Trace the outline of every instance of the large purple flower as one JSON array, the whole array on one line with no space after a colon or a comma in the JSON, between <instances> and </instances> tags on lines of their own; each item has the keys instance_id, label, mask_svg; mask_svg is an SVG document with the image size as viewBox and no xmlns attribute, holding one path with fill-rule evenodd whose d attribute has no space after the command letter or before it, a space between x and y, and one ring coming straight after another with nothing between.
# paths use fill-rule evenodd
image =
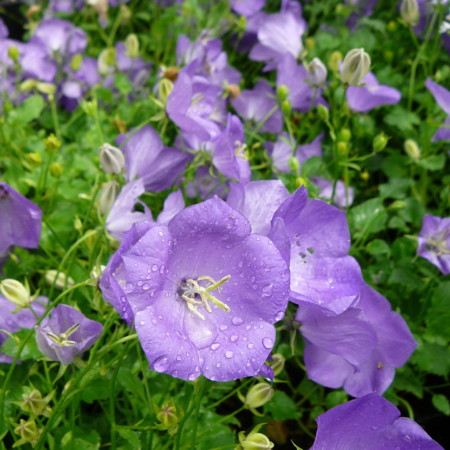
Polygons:
<instances>
[{"instance_id":1,"label":"large purple flower","mask_svg":"<svg viewBox=\"0 0 450 450\"><path fill-rule=\"evenodd\" d=\"M450 92L442 86L434 82L429 78L425 81L425 85L429 90L439 105L448 115L448 116L444 123L444 127L439 128L437 132L433 137L432 141L443 140L450 140Z\"/></svg>"},{"instance_id":2,"label":"large purple flower","mask_svg":"<svg viewBox=\"0 0 450 450\"><path fill-rule=\"evenodd\" d=\"M418 240L419 245L417 251L418 255L426 259L436 266L444 274L450 274L450 218L442 218L428 214L424 216L423 221L422 228L419 235Z\"/></svg>"},{"instance_id":3,"label":"large purple flower","mask_svg":"<svg viewBox=\"0 0 450 450\"><path fill-rule=\"evenodd\" d=\"M311 450L347 450L351 449L378 450L410 450L414 449L421 450L444 450L441 446L436 442L416 423L410 419L400 417L400 411L387 400L376 394L370 394L358 399L337 406L317 418L318 429L314 443Z\"/></svg>"},{"instance_id":4,"label":"large purple flower","mask_svg":"<svg viewBox=\"0 0 450 450\"><path fill-rule=\"evenodd\" d=\"M404 365L417 345L406 323L400 315L392 310L388 301L366 284L354 304L344 312L335 314L324 308L305 303L301 303L295 319L302 324L300 330L306 341L304 357L309 378L318 383L331 388L343 387L352 396L358 397L374 392L381 394L390 386L395 374L395 369Z\"/></svg>"},{"instance_id":5,"label":"large purple flower","mask_svg":"<svg viewBox=\"0 0 450 450\"><path fill-rule=\"evenodd\" d=\"M221 200L216 197L187 208L175 216L167 226L148 223L138 224L125 234L121 247L111 259L100 280L100 286L105 297L129 323L134 322L140 340L152 369L184 379L193 380L201 374L212 380L224 381L258 374L274 344L275 334L273 323L283 317L289 295L289 273L287 265L270 239L251 233L251 226L244 217Z\"/></svg>"},{"instance_id":6,"label":"large purple flower","mask_svg":"<svg viewBox=\"0 0 450 450\"><path fill-rule=\"evenodd\" d=\"M38 248L41 229L41 220L42 212L39 207L16 191L4 182L0 182L0 253L5 252L10 246L15 245L27 248Z\"/></svg>"}]
</instances>

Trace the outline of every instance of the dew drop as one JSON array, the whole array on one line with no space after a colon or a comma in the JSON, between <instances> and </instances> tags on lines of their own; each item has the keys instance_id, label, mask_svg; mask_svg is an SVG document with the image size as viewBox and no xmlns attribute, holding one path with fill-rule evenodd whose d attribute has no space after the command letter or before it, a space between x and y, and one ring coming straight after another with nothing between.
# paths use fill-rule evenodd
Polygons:
<instances>
[{"instance_id":1,"label":"dew drop","mask_svg":"<svg viewBox=\"0 0 450 450\"><path fill-rule=\"evenodd\" d=\"M252 349L254 346L254 344L250 343L246 345L248 346L247 347L250 349Z\"/></svg>"},{"instance_id":2,"label":"dew drop","mask_svg":"<svg viewBox=\"0 0 450 450\"><path fill-rule=\"evenodd\" d=\"M188 380L192 381L195 380L196 377L195 374L192 373L188 375Z\"/></svg>"},{"instance_id":3,"label":"dew drop","mask_svg":"<svg viewBox=\"0 0 450 450\"><path fill-rule=\"evenodd\" d=\"M144 283L146 284L143 284L142 289L146 291L147 289L148 291L150 287L148 283Z\"/></svg>"},{"instance_id":4,"label":"dew drop","mask_svg":"<svg viewBox=\"0 0 450 450\"><path fill-rule=\"evenodd\" d=\"M232 351L228 351L225 353L225 357L229 359L233 358L234 354Z\"/></svg>"},{"instance_id":5,"label":"dew drop","mask_svg":"<svg viewBox=\"0 0 450 450\"><path fill-rule=\"evenodd\" d=\"M142 320L141 322L140 320L140 325L143 325L141 326L145 325L146 322Z\"/></svg>"},{"instance_id":6,"label":"dew drop","mask_svg":"<svg viewBox=\"0 0 450 450\"><path fill-rule=\"evenodd\" d=\"M220 325L219 328L220 331L224 331L228 329L228 326L226 325Z\"/></svg>"},{"instance_id":7,"label":"dew drop","mask_svg":"<svg viewBox=\"0 0 450 450\"><path fill-rule=\"evenodd\" d=\"M158 270L158 266L155 264L153 264L151 268L152 271L155 272Z\"/></svg>"},{"instance_id":8,"label":"dew drop","mask_svg":"<svg viewBox=\"0 0 450 450\"><path fill-rule=\"evenodd\" d=\"M273 347L273 343L272 339L268 338L264 338L262 341L263 345L266 349L271 349Z\"/></svg>"},{"instance_id":9,"label":"dew drop","mask_svg":"<svg viewBox=\"0 0 450 450\"><path fill-rule=\"evenodd\" d=\"M177 361L181 361L182 358L181 355L177 355L176 359Z\"/></svg>"},{"instance_id":10,"label":"dew drop","mask_svg":"<svg viewBox=\"0 0 450 450\"><path fill-rule=\"evenodd\" d=\"M211 345L211 349L215 351L216 350L220 347L220 344L219 343L215 343Z\"/></svg>"},{"instance_id":11,"label":"dew drop","mask_svg":"<svg viewBox=\"0 0 450 450\"><path fill-rule=\"evenodd\" d=\"M273 292L273 284L267 284L269 285L265 285L262 290L262 296L264 297L268 297L272 296Z\"/></svg>"},{"instance_id":12,"label":"dew drop","mask_svg":"<svg viewBox=\"0 0 450 450\"><path fill-rule=\"evenodd\" d=\"M281 320L284 316L285 312L284 314L284 311L279 311L276 315L275 320L277 321Z\"/></svg>"},{"instance_id":13,"label":"dew drop","mask_svg":"<svg viewBox=\"0 0 450 450\"><path fill-rule=\"evenodd\" d=\"M238 336L236 335L232 335L230 338L230 339L232 342L236 342L238 340Z\"/></svg>"},{"instance_id":14,"label":"dew drop","mask_svg":"<svg viewBox=\"0 0 450 450\"><path fill-rule=\"evenodd\" d=\"M231 321L233 325L237 326L242 324L243 323L243 319L241 317L237 316L233 317Z\"/></svg>"}]
</instances>

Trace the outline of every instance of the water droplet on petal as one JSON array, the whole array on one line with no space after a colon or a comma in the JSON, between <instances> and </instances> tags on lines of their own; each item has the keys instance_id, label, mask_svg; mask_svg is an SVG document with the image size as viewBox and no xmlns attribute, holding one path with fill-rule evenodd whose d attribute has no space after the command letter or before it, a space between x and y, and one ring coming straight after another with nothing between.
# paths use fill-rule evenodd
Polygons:
<instances>
[{"instance_id":1,"label":"water droplet on petal","mask_svg":"<svg viewBox=\"0 0 450 450\"><path fill-rule=\"evenodd\" d=\"M166 356L162 356L158 358L153 362L153 369L159 372L163 372L167 369L168 365L168 359Z\"/></svg>"},{"instance_id":2,"label":"water droplet on petal","mask_svg":"<svg viewBox=\"0 0 450 450\"><path fill-rule=\"evenodd\" d=\"M234 354L232 351L227 351L225 354L226 358L230 359L233 358Z\"/></svg>"},{"instance_id":3,"label":"water droplet on petal","mask_svg":"<svg viewBox=\"0 0 450 450\"><path fill-rule=\"evenodd\" d=\"M254 344L250 343L246 346L250 349L252 349L254 346Z\"/></svg>"},{"instance_id":4,"label":"water droplet on petal","mask_svg":"<svg viewBox=\"0 0 450 450\"><path fill-rule=\"evenodd\" d=\"M220 347L220 344L219 343L215 343L211 345L211 349L215 351L216 350Z\"/></svg>"},{"instance_id":5,"label":"water droplet on petal","mask_svg":"<svg viewBox=\"0 0 450 450\"><path fill-rule=\"evenodd\" d=\"M264 338L262 341L263 345L266 349L271 349L273 347L273 343L272 339L268 338Z\"/></svg>"},{"instance_id":6,"label":"water droplet on petal","mask_svg":"<svg viewBox=\"0 0 450 450\"><path fill-rule=\"evenodd\" d=\"M195 380L196 377L195 374L192 373L188 375L188 380L192 381Z\"/></svg>"},{"instance_id":7,"label":"water droplet on petal","mask_svg":"<svg viewBox=\"0 0 450 450\"><path fill-rule=\"evenodd\" d=\"M268 297L272 296L273 292L273 284L267 284L269 285L265 285L262 290L262 296L264 297Z\"/></svg>"},{"instance_id":8,"label":"water droplet on petal","mask_svg":"<svg viewBox=\"0 0 450 450\"><path fill-rule=\"evenodd\" d=\"M233 317L231 321L233 325L237 326L242 324L243 323L243 319L241 317L237 316Z\"/></svg>"},{"instance_id":9,"label":"water droplet on petal","mask_svg":"<svg viewBox=\"0 0 450 450\"><path fill-rule=\"evenodd\" d=\"M153 264L151 268L152 271L155 272L158 270L158 266L155 264Z\"/></svg>"},{"instance_id":10,"label":"water droplet on petal","mask_svg":"<svg viewBox=\"0 0 450 450\"><path fill-rule=\"evenodd\" d=\"M238 340L238 336L236 335L232 335L230 338L230 339L232 342L236 342Z\"/></svg>"},{"instance_id":11,"label":"water droplet on petal","mask_svg":"<svg viewBox=\"0 0 450 450\"><path fill-rule=\"evenodd\" d=\"M177 361L181 361L182 358L181 355L177 355L176 359Z\"/></svg>"},{"instance_id":12,"label":"water droplet on petal","mask_svg":"<svg viewBox=\"0 0 450 450\"><path fill-rule=\"evenodd\" d=\"M224 331L228 329L228 326L226 325L220 325L219 327L220 331Z\"/></svg>"}]
</instances>

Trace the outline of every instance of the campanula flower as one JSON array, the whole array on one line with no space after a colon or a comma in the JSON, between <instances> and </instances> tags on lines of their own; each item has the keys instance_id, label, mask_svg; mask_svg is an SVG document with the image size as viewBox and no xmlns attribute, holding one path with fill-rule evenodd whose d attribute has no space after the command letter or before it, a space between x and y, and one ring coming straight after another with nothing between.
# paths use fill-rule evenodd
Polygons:
<instances>
[{"instance_id":1,"label":"campanula flower","mask_svg":"<svg viewBox=\"0 0 450 450\"><path fill-rule=\"evenodd\" d=\"M446 112L448 116L444 123L445 127L438 128L438 130L432 139L432 141L445 140L450 140L450 91L446 89L442 86L434 82L429 78L425 81L425 85L431 93L441 108Z\"/></svg>"}]
</instances>

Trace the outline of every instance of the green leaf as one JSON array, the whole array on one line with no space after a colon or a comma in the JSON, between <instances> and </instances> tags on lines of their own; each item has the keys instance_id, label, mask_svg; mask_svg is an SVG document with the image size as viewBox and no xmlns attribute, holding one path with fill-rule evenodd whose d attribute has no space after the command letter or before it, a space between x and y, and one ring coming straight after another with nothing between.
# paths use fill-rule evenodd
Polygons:
<instances>
[{"instance_id":1,"label":"green leaf","mask_svg":"<svg viewBox=\"0 0 450 450\"><path fill-rule=\"evenodd\" d=\"M374 198L352 208L351 209L348 215L348 220L352 231L362 235L375 233L384 229L387 217L386 211L380 198Z\"/></svg>"},{"instance_id":2,"label":"green leaf","mask_svg":"<svg viewBox=\"0 0 450 450\"><path fill-rule=\"evenodd\" d=\"M450 404L449 400L443 395L441 394L437 394L432 396L432 403L435 408L442 413L446 415L450 415Z\"/></svg>"},{"instance_id":3,"label":"green leaf","mask_svg":"<svg viewBox=\"0 0 450 450\"><path fill-rule=\"evenodd\" d=\"M439 154L441 155L432 155L426 158L422 159L421 159L416 163L420 166L430 171L435 171L443 169L445 164L445 159L446 159L444 154Z\"/></svg>"},{"instance_id":4,"label":"green leaf","mask_svg":"<svg viewBox=\"0 0 450 450\"><path fill-rule=\"evenodd\" d=\"M367 246L366 247L366 251L373 256L388 255L390 254L390 248L386 241L379 239L374 239L373 241L369 242Z\"/></svg>"},{"instance_id":5,"label":"green leaf","mask_svg":"<svg viewBox=\"0 0 450 450\"><path fill-rule=\"evenodd\" d=\"M8 356L15 357L22 342L31 331L28 329L22 329L18 332L13 335L20 340L17 342L15 338L10 337L4 342L0 352ZM37 346L34 334L34 331L31 337L30 337L22 350L20 357L20 360L23 361L31 359L36 359L42 356L42 355Z\"/></svg>"},{"instance_id":6,"label":"green leaf","mask_svg":"<svg viewBox=\"0 0 450 450\"><path fill-rule=\"evenodd\" d=\"M142 447L140 439L138 433L134 431L128 429L122 428L116 428L117 431L120 436L130 445L125 448L127 448L135 450L140 450Z\"/></svg>"},{"instance_id":7,"label":"green leaf","mask_svg":"<svg viewBox=\"0 0 450 450\"><path fill-rule=\"evenodd\" d=\"M266 414L270 414L274 420L280 420L297 419L299 416L299 412L295 402L282 391L276 391L272 399L268 403L264 405L264 410Z\"/></svg>"},{"instance_id":8,"label":"green leaf","mask_svg":"<svg viewBox=\"0 0 450 450\"><path fill-rule=\"evenodd\" d=\"M411 361L417 365L421 371L442 376L447 376L450 371L450 349L446 346L425 342L420 344L416 351L412 355Z\"/></svg>"},{"instance_id":9,"label":"green leaf","mask_svg":"<svg viewBox=\"0 0 450 450\"><path fill-rule=\"evenodd\" d=\"M117 89L122 95L126 95L130 93L132 89L132 85L129 80L127 76L121 73L118 73L114 78L114 84Z\"/></svg>"},{"instance_id":10,"label":"green leaf","mask_svg":"<svg viewBox=\"0 0 450 450\"><path fill-rule=\"evenodd\" d=\"M409 111L400 106L394 106L390 111L384 118L384 122L388 125L394 127L403 132L412 129L416 125L420 124L420 120L417 114Z\"/></svg>"},{"instance_id":11,"label":"green leaf","mask_svg":"<svg viewBox=\"0 0 450 450\"><path fill-rule=\"evenodd\" d=\"M435 291L433 295L431 304L427 312L425 320L427 325L427 333L428 333L444 337L448 341L450 341L450 298L449 294L450 290L450 281L441 284Z\"/></svg>"},{"instance_id":12,"label":"green leaf","mask_svg":"<svg viewBox=\"0 0 450 450\"><path fill-rule=\"evenodd\" d=\"M81 394L81 399L85 402L90 404L94 402L95 400L104 399L108 398L110 393L110 387L107 379L97 378L91 381L90 381L88 385L83 387Z\"/></svg>"},{"instance_id":13,"label":"green leaf","mask_svg":"<svg viewBox=\"0 0 450 450\"><path fill-rule=\"evenodd\" d=\"M12 110L9 116L13 121L18 122L22 124L26 124L39 117L45 105L43 98L39 95L34 95L29 97L16 109Z\"/></svg>"},{"instance_id":14,"label":"green leaf","mask_svg":"<svg viewBox=\"0 0 450 450\"><path fill-rule=\"evenodd\" d=\"M385 198L404 199L410 187L414 184L413 180L406 178L393 178L387 183L379 185L379 189L381 198Z\"/></svg>"}]
</instances>

